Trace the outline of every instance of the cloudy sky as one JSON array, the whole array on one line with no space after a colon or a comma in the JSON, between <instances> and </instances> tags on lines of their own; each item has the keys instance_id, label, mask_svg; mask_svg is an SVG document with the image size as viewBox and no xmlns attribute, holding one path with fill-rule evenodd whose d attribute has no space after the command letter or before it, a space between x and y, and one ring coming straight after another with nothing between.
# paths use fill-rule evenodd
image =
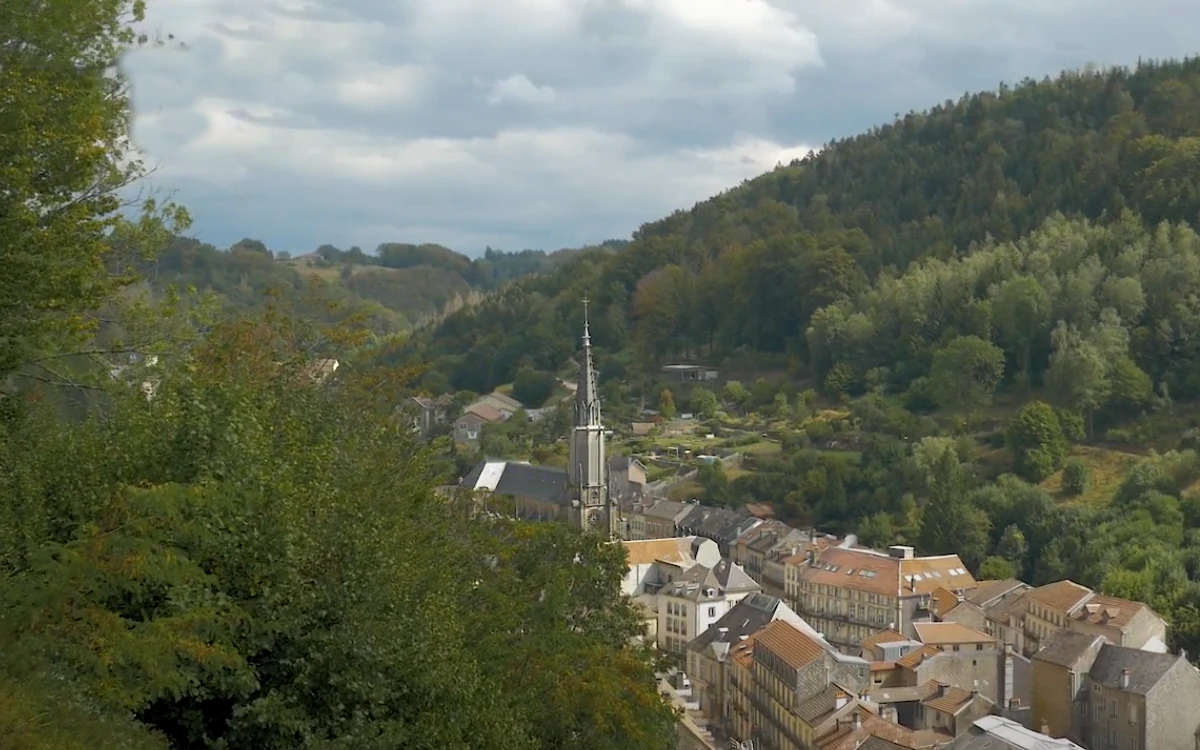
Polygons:
<instances>
[{"instance_id":1,"label":"cloudy sky","mask_svg":"<svg viewBox=\"0 0 1200 750\"><path fill-rule=\"evenodd\" d=\"M1104 65L1200 52L1200 15L1189 0L442 0L151 0L151 25L184 40L187 48L138 52L126 61L134 86L136 141L156 168L151 187L174 192L195 217L194 235L222 247L246 236L264 240L272 249L304 253L324 243L371 248L384 241L438 242L475 256L487 245L506 249L570 247L628 235L641 224L692 204L837 138L962 93L1089 63Z\"/></svg>"}]
</instances>

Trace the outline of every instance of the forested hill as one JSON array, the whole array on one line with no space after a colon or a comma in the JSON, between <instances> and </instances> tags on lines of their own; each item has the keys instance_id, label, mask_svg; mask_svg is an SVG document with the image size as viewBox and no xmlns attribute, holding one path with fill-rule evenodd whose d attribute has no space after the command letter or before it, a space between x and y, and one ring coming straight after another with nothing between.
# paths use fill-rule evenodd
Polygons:
<instances>
[{"instance_id":1,"label":"forested hill","mask_svg":"<svg viewBox=\"0 0 1200 750\"><path fill-rule=\"evenodd\" d=\"M609 354L609 373L670 356L692 355L718 363L740 349L785 356L799 372L826 378L837 368L833 389L863 389L869 374L903 390L928 369L934 351L956 333L971 332L1005 349L1008 381L1026 373L1037 380L1049 360L1052 331L1065 324L1057 339L1065 349L1100 319L1114 326L1113 310L1139 369L1186 391L1199 389L1184 375L1192 314L1186 288L1199 261L1190 231L1153 229L1162 221L1195 223L1200 202L1200 59L1142 64L1132 70L1083 71L965 96L854 137L829 143L821 151L636 231L633 242L614 255L582 253L547 276L530 279L448 318L395 359L413 355L438 363L430 377L453 387L481 390L509 381L522 363L551 371L568 357L581 323L579 300L587 293L594 301L593 339ZM1056 222L1037 237L1033 232L1058 213L1103 224L1122 221L1114 236L1101 228ZM870 371L900 359L887 373ZM1004 243L1025 239L1017 250Z\"/></svg>"},{"instance_id":2,"label":"forested hill","mask_svg":"<svg viewBox=\"0 0 1200 750\"><path fill-rule=\"evenodd\" d=\"M320 319L359 317L375 334L390 334L464 307L488 291L526 275L552 271L580 250L568 249L548 253L540 250L509 252L488 249L482 257L473 259L437 244L384 243L371 255L354 246L346 251L327 244L296 258L285 252L272 252L262 241L246 238L225 250L187 238L178 239L143 270L152 283L161 288L171 284L216 292L231 309L255 308L265 303L268 289L285 296L311 316ZM611 241L601 246L602 252L618 248L624 243Z\"/></svg>"}]
</instances>

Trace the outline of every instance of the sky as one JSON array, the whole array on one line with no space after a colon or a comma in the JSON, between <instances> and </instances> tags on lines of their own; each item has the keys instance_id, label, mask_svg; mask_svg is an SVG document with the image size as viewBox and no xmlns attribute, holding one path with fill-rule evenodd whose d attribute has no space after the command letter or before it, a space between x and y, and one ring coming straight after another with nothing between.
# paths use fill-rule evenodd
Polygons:
<instances>
[{"instance_id":1,"label":"sky","mask_svg":"<svg viewBox=\"0 0 1200 750\"><path fill-rule=\"evenodd\" d=\"M133 85L134 139L153 172L142 188L184 203L195 219L191 235L223 248L246 236L297 255L327 244L371 250L381 242L436 242L473 256L484 250L575 247L628 236L642 224L695 204L824 144L968 92L1090 64L1103 66L1200 53L1200 16L1191 0L405 0L151 0L147 26L184 44L130 53L124 64Z\"/></svg>"}]
</instances>

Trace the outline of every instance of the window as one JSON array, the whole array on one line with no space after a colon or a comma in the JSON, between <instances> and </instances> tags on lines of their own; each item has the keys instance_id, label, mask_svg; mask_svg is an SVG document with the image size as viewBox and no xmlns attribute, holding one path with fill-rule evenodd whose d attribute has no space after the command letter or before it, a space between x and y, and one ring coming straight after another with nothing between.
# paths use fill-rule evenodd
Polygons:
<instances>
[{"instance_id":1,"label":"window","mask_svg":"<svg viewBox=\"0 0 1200 750\"><path fill-rule=\"evenodd\" d=\"M710 606L708 609L708 617L712 618L716 617L717 612L717 608L714 606Z\"/></svg>"}]
</instances>

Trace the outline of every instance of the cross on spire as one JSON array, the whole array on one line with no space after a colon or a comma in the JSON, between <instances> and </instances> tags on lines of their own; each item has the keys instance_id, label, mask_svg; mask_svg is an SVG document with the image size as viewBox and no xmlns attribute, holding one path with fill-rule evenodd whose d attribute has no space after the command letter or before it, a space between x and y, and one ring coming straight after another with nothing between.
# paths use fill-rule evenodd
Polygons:
<instances>
[{"instance_id":1,"label":"cross on spire","mask_svg":"<svg viewBox=\"0 0 1200 750\"><path fill-rule=\"evenodd\" d=\"M589 300L585 293L583 298L584 316L584 331L583 342L585 346L590 346L590 335L588 313L588 308Z\"/></svg>"}]
</instances>

